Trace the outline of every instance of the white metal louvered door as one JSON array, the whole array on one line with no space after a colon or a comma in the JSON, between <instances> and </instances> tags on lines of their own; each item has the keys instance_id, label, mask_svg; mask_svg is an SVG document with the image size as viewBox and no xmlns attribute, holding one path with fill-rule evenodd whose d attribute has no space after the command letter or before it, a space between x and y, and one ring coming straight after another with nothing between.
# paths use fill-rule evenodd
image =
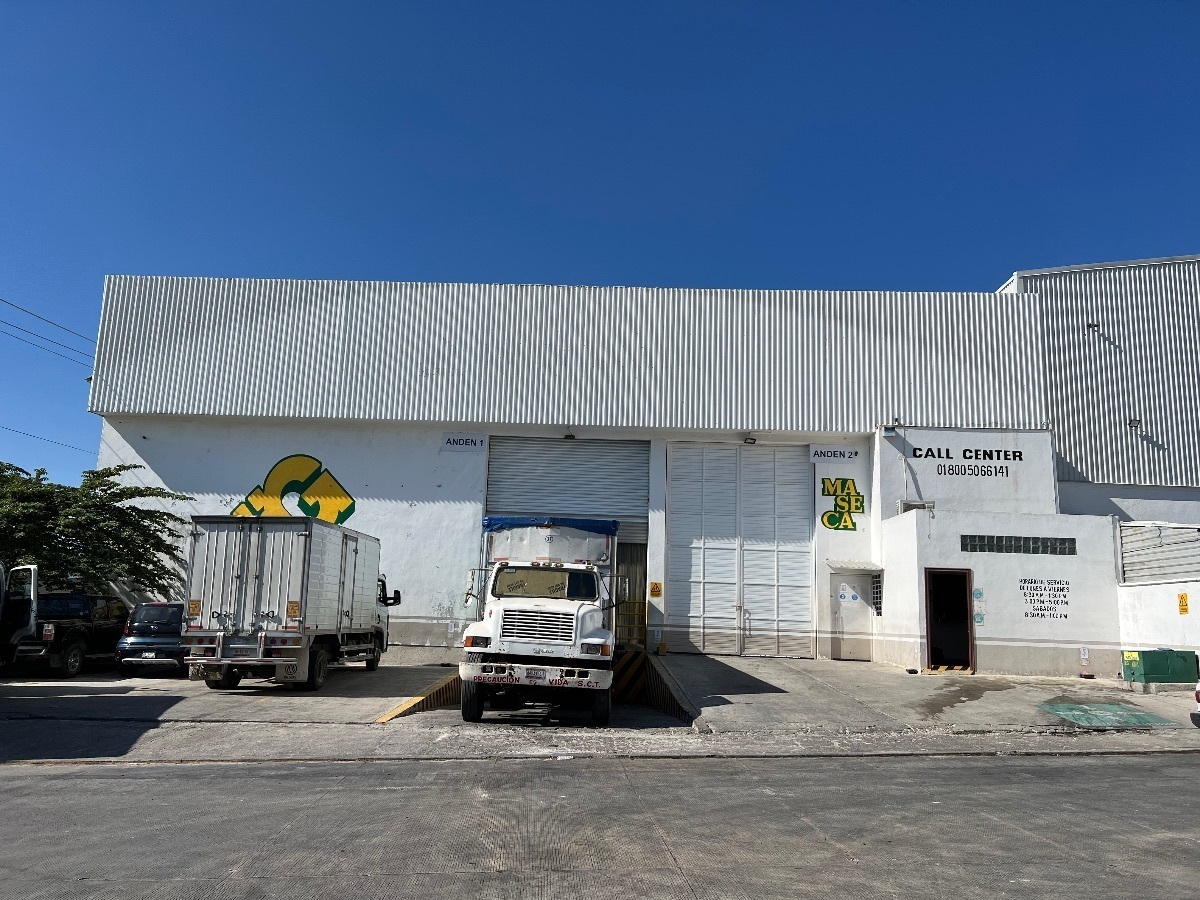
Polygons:
<instances>
[{"instance_id":1,"label":"white metal louvered door","mask_svg":"<svg viewBox=\"0 0 1200 900\"><path fill-rule=\"evenodd\" d=\"M806 448L746 446L740 449L739 531L741 540L742 652L748 655L808 657L814 656L811 595L811 537L813 528L814 476Z\"/></svg>"},{"instance_id":2,"label":"white metal louvered door","mask_svg":"<svg viewBox=\"0 0 1200 900\"><path fill-rule=\"evenodd\" d=\"M670 445L668 458L666 640L671 650L725 654L812 656L811 575L811 540L813 517L813 470L804 447L771 447L681 443Z\"/></svg>"}]
</instances>

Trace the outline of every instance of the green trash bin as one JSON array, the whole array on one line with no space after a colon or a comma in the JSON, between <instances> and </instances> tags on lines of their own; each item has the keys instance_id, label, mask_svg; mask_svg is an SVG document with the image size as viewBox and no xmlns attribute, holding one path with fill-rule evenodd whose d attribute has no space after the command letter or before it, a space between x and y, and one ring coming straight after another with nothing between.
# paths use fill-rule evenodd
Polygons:
<instances>
[{"instance_id":1,"label":"green trash bin","mask_svg":"<svg viewBox=\"0 0 1200 900\"><path fill-rule=\"evenodd\" d=\"M1128 682L1153 683L1194 683L1199 679L1197 654L1192 651L1180 651L1165 649L1123 652L1123 679Z\"/></svg>"}]
</instances>

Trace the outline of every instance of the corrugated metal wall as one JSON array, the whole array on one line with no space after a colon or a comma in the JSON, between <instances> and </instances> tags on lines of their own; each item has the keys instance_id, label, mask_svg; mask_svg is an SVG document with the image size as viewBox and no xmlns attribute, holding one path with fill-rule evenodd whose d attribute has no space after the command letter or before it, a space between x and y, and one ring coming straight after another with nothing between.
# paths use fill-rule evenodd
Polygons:
<instances>
[{"instance_id":1,"label":"corrugated metal wall","mask_svg":"<svg viewBox=\"0 0 1200 900\"><path fill-rule=\"evenodd\" d=\"M1041 427L1046 421L1037 299L1018 294L710 290L455 284L331 282L114 276L107 280L90 409L99 413L254 416L731 430L864 432L893 419L924 426Z\"/></svg>"},{"instance_id":2,"label":"corrugated metal wall","mask_svg":"<svg viewBox=\"0 0 1200 900\"><path fill-rule=\"evenodd\" d=\"M1013 286L1040 295L1043 314L1049 417L1059 455L1059 480L1125 484L1200 485L1200 260L1186 259L1147 263L1017 274ZM1140 427L1131 427L1130 420L1140 420Z\"/></svg>"}]
</instances>

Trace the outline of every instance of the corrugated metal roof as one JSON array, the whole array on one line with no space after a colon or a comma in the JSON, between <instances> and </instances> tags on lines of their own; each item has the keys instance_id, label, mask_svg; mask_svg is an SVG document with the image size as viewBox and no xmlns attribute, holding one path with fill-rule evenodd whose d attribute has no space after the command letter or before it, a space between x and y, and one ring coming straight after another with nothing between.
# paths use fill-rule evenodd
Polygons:
<instances>
[{"instance_id":1,"label":"corrugated metal roof","mask_svg":"<svg viewBox=\"0 0 1200 900\"><path fill-rule=\"evenodd\" d=\"M1200 257L1180 257L1015 274L1013 285L1019 291L1036 292L1041 299L1045 347L1048 355L1046 396L1059 459L1060 480L1131 484L1200 485L1200 427L1196 424L1200 403Z\"/></svg>"},{"instance_id":2,"label":"corrugated metal roof","mask_svg":"<svg viewBox=\"0 0 1200 900\"><path fill-rule=\"evenodd\" d=\"M714 290L620 287L352 282L114 276L107 279L90 409L101 414L165 414L770 431L868 432L883 421L930 426L1038 428L1044 425L1043 351L1037 298L1016 294Z\"/></svg>"}]
</instances>

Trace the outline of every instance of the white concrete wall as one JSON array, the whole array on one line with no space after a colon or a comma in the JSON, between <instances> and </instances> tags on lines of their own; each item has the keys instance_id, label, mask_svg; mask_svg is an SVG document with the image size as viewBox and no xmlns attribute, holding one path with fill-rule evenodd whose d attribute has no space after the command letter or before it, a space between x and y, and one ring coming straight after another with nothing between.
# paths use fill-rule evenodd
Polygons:
<instances>
[{"instance_id":1,"label":"white concrete wall","mask_svg":"<svg viewBox=\"0 0 1200 900\"><path fill-rule=\"evenodd\" d=\"M169 504L176 514L228 514L263 480L278 460L296 453L315 457L356 502L346 526L381 539L381 570L387 575L390 589L400 589L405 600L393 610L392 639L407 643L442 645L454 643L465 626L463 599L469 568L478 564L486 473L487 452L442 452L442 427L336 422L121 417L104 422L98 465L139 464L147 468L127 475L128 480L168 488L194 497L194 502ZM285 508L297 513L295 495L284 498Z\"/></svg>"},{"instance_id":2,"label":"white concrete wall","mask_svg":"<svg viewBox=\"0 0 1200 900\"><path fill-rule=\"evenodd\" d=\"M815 444L810 446L810 457L814 466L814 509L812 602L817 656L831 656L831 640L837 601L831 594L828 560L871 561L874 506L873 502L872 449L870 440L859 438L836 444ZM848 511L862 505L862 512ZM845 454L822 452L836 449ZM853 492L838 496L837 490Z\"/></svg>"},{"instance_id":3,"label":"white concrete wall","mask_svg":"<svg viewBox=\"0 0 1200 900\"><path fill-rule=\"evenodd\" d=\"M1116 585L1117 580L1114 520L1103 517L946 512L939 509L932 512L914 511L884 522L884 616L876 620L876 659L903 665L913 658L910 648L914 633L920 646L920 667L928 664L925 648L925 569L933 568L971 570L973 587L980 595L974 602L977 670L1018 674L1076 674L1082 670L1109 675L1119 670L1120 631ZM963 552L960 540L962 534L1003 535L1076 538L1078 553L1073 556ZM1066 582L1065 589L1056 591L1067 603L1058 605L1030 595L1047 588L1024 585L1022 580ZM1087 648L1089 664L1081 666L1081 648Z\"/></svg>"},{"instance_id":4,"label":"white concrete wall","mask_svg":"<svg viewBox=\"0 0 1200 900\"><path fill-rule=\"evenodd\" d=\"M1200 581L1153 584L1120 585L1117 590L1122 648L1127 649L1154 649L1159 647L1200 652ZM1187 594L1187 614L1180 613L1180 594Z\"/></svg>"},{"instance_id":5,"label":"white concrete wall","mask_svg":"<svg viewBox=\"0 0 1200 900\"><path fill-rule=\"evenodd\" d=\"M897 515L897 500L934 501L936 510L1039 514L1057 513L1057 485L1051 436L1048 431L1011 431L983 429L922 428L899 426L895 437L886 437L876 432L876 499L882 519Z\"/></svg>"},{"instance_id":6,"label":"white concrete wall","mask_svg":"<svg viewBox=\"0 0 1200 900\"><path fill-rule=\"evenodd\" d=\"M1123 521L1153 521L1186 524L1200 524L1200 488L1101 484L1073 482L1059 482L1060 511L1067 514L1114 516Z\"/></svg>"},{"instance_id":7,"label":"white concrete wall","mask_svg":"<svg viewBox=\"0 0 1200 900\"><path fill-rule=\"evenodd\" d=\"M881 526L881 553L879 560L885 569L882 576L883 614L874 620L873 660L906 668L922 669L924 646L924 583L918 527L926 528L930 519L925 513L911 512L886 519Z\"/></svg>"}]
</instances>

